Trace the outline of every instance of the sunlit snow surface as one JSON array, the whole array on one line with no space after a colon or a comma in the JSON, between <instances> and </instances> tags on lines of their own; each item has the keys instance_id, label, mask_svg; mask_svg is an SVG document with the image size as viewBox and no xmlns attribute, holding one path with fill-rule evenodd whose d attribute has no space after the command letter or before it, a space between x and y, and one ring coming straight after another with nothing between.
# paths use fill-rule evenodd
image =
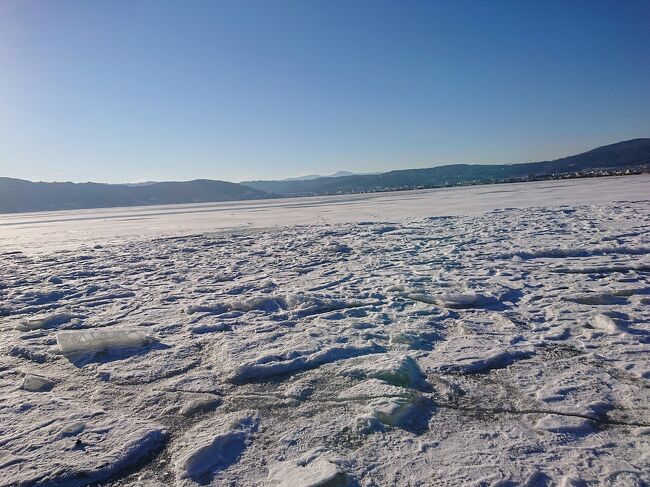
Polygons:
<instances>
[{"instance_id":1,"label":"sunlit snow surface","mask_svg":"<svg viewBox=\"0 0 650 487\"><path fill-rule=\"evenodd\" d=\"M245 486L526 485L646 485L650 472L650 178L629 177L339 197L233 204L231 210L190 207L63 212L0 217L0 296L0 485L241 485Z\"/></svg>"}]
</instances>

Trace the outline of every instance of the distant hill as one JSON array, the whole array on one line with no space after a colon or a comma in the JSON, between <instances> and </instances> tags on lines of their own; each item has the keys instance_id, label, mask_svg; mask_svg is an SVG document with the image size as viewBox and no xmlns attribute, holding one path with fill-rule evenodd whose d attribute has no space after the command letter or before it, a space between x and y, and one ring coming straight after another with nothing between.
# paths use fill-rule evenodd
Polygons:
<instances>
[{"instance_id":1,"label":"distant hill","mask_svg":"<svg viewBox=\"0 0 650 487\"><path fill-rule=\"evenodd\" d=\"M456 164L423 169L398 170L376 174L335 177L324 177L308 180L262 181L249 181L244 183L248 186L271 193L292 196L377 191L392 189L451 186L462 184L475 184L556 177L574 174L586 174L596 171L618 171L627 169L650 168L650 138L641 138L600 147L584 153L551 161L515 164L487 165Z\"/></svg>"},{"instance_id":2,"label":"distant hill","mask_svg":"<svg viewBox=\"0 0 650 487\"><path fill-rule=\"evenodd\" d=\"M110 207L125 206L211 202L265 198L271 196L265 192L239 184L224 181L198 180L183 182L155 182L134 185L122 184L81 183L59 182L52 183L36 182L10 178L0 178L0 213Z\"/></svg>"},{"instance_id":3,"label":"distant hill","mask_svg":"<svg viewBox=\"0 0 650 487\"><path fill-rule=\"evenodd\" d=\"M32 182L18 179L0 178L0 213L127 206L231 201L277 197L363 192L475 184L609 174L620 174L627 171L650 172L650 138L630 140L600 147L584 153L551 161L516 164L484 165L456 164L423 169L410 169L371 174L356 174L340 172L328 177L298 178L280 181L250 181L241 184L203 179L184 182L151 182L131 184L61 183Z\"/></svg>"},{"instance_id":4,"label":"distant hill","mask_svg":"<svg viewBox=\"0 0 650 487\"><path fill-rule=\"evenodd\" d=\"M324 176L316 174L307 175L298 177L286 178L280 181L296 181L311 180L326 177L341 177L355 175L355 173L346 171L338 171L335 173L330 175ZM248 184L245 180L242 184Z\"/></svg>"}]
</instances>

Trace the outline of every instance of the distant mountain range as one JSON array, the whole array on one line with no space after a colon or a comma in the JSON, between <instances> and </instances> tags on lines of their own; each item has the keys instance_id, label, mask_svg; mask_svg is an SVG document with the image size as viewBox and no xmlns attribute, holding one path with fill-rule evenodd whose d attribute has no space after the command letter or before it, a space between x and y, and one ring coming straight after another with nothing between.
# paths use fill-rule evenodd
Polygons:
<instances>
[{"instance_id":1,"label":"distant mountain range","mask_svg":"<svg viewBox=\"0 0 650 487\"><path fill-rule=\"evenodd\" d=\"M290 178L286 178L280 181L293 181L312 180L321 178L326 177L339 177L350 176L355 175L355 173L346 171L337 171L336 173L326 176L315 174L308 175ZM243 181L242 184L247 185L247 181Z\"/></svg>"},{"instance_id":2,"label":"distant mountain range","mask_svg":"<svg viewBox=\"0 0 650 487\"><path fill-rule=\"evenodd\" d=\"M485 165L455 164L422 169L397 170L384 173L341 177L325 177L309 180L257 181L248 181L243 183L250 187L271 193L293 196L363 192L426 187L440 187L467 184L474 184L550 178L564 175L583 174L595 171L616 171L650 167L650 137L626 141L600 147L584 153L551 161L515 164Z\"/></svg>"},{"instance_id":3,"label":"distant mountain range","mask_svg":"<svg viewBox=\"0 0 650 487\"><path fill-rule=\"evenodd\" d=\"M518 181L639 172L650 172L650 138L641 138L608 145L581 154L550 161L517 164L483 165L456 164L423 169L411 169L372 174L356 174L341 172L325 177L316 176L274 181L249 181L241 184L203 179L183 182L153 182L130 184L75 183L66 182L60 183L33 182L10 178L0 178L0 213L164 204L198 203L269 198L283 196L296 196L364 192Z\"/></svg>"},{"instance_id":4,"label":"distant mountain range","mask_svg":"<svg viewBox=\"0 0 650 487\"><path fill-rule=\"evenodd\" d=\"M183 182L159 182L133 185L125 184L80 183L60 182L51 183L35 182L9 178L0 178L0 213L92 208L165 204L212 202L266 198L270 196L268 193L235 183L210 180L198 180Z\"/></svg>"}]
</instances>

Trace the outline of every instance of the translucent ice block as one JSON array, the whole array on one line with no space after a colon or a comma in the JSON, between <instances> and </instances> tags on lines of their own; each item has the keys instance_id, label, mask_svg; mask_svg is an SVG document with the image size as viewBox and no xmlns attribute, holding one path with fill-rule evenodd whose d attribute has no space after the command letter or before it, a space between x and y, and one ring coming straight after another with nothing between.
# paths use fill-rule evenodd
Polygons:
<instances>
[{"instance_id":1,"label":"translucent ice block","mask_svg":"<svg viewBox=\"0 0 650 487\"><path fill-rule=\"evenodd\" d=\"M56 339L60 350L63 354L101 350L109 348L115 348L136 347L153 342L152 338L145 330L120 328L118 329L80 330L72 331L64 331L57 333Z\"/></svg>"}]
</instances>

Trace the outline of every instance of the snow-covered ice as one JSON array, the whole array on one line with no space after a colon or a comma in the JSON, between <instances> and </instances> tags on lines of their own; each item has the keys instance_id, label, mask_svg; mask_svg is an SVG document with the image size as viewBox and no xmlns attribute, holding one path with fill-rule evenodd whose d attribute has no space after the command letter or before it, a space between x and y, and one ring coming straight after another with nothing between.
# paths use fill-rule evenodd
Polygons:
<instances>
[{"instance_id":1,"label":"snow-covered ice","mask_svg":"<svg viewBox=\"0 0 650 487\"><path fill-rule=\"evenodd\" d=\"M312 486L545 485L647 485L650 473L650 178L644 176L295 200L210 206L200 205L195 229L188 208L146 209L103 210L0 217L0 242L9 242L0 259L0 486L56 485L151 486L173 485ZM241 230L219 221L208 224L217 207L256 222ZM68 244L39 230L65 227L73 236ZM134 219L151 217L155 228L134 236ZM89 238L73 232L85 226L102 229ZM171 212L172 226L163 230L164 215Z\"/></svg>"}]
</instances>

